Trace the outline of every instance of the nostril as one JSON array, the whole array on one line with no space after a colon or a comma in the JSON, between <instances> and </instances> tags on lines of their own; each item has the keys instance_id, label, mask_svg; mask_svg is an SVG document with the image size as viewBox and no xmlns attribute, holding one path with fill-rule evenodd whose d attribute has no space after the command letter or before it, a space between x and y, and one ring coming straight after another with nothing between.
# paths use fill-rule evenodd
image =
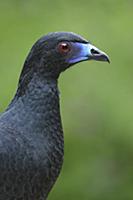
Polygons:
<instances>
[{"instance_id":1,"label":"nostril","mask_svg":"<svg viewBox=\"0 0 133 200\"><path fill-rule=\"evenodd\" d=\"M91 53L94 54L99 54L99 52L97 50L93 49L91 49Z\"/></svg>"}]
</instances>

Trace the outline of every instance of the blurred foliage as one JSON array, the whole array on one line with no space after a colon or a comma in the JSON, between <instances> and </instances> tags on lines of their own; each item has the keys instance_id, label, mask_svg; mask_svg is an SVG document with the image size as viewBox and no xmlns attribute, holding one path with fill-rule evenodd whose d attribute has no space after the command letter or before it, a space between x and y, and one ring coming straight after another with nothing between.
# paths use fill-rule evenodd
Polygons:
<instances>
[{"instance_id":1,"label":"blurred foliage","mask_svg":"<svg viewBox=\"0 0 133 200\"><path fill-rule=\"evenodd\" d=\"M56 0L52 1L46 0L0 0L0 99L0 110L3 111L10 101L16 89L19 75L26 56L33 43L42 35L52 31L70 31L78 33L87 38L94 44L108 53L111 59L111 64L96 62L88 62L80 63L64 73L60 78L61 102L62 117L65 135L65 159L62 172L54 188L49 196L49 200L67 199L72 200L88 199L95 200L133 200L133 77L133 67L132 44L133 28L132 24L133 14L133 0L81 0Z\"/></svg>"}]
</instances>

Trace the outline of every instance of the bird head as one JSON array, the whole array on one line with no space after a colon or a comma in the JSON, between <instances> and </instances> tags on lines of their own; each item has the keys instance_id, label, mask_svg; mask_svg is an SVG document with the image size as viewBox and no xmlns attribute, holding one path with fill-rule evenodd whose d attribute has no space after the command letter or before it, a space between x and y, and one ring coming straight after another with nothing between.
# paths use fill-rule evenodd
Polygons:
<instances>
[{"instance_id":1,"label":"bird head","mask_svg":"<svg viewBox=\"0 0 133 200\"><path fill-rule=\"evenodd\" d=\"M49 33L48 35L44 36L35 43L30 52L26 60L26 65L30 66L31 67L33 71L39 72L40 74L54 78L58 78L61 72L65 70L71 66L79 62L90 60L102 61L106 61L109 62L109 57L102 51L97 48L85 39L79 35L69 32L55 32L53 33Z\"/></svg>"}]
</instances>

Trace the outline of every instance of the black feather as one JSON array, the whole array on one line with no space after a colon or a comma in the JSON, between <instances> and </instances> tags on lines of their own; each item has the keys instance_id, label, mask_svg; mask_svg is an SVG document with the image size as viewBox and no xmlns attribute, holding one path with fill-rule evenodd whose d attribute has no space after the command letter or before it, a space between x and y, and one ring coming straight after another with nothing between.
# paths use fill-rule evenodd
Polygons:
<instances>
[{"instance_id":1,"label":"black feather","mask_svg":"<svg viewBox=\"0 0 133 200\"><path fill-rule=\"evenodd\" d=\"M0 119L0 200L45 200L48 194L56 180L60 172L63 163L64 147L63 133L60 112L58 84L58 78L61 72L71 65L65 61L65 55L61 55L57 50L58 43L62 41L67 41L71 43L77 42L82 43L88 43L85 39L80 36L73 33L60 32L56 32L43 37L34 44L24 64L20 77L16 94L5 112L1 114ZM72 55L77 52L75 51Z\"/></svg>"}]
</instances>

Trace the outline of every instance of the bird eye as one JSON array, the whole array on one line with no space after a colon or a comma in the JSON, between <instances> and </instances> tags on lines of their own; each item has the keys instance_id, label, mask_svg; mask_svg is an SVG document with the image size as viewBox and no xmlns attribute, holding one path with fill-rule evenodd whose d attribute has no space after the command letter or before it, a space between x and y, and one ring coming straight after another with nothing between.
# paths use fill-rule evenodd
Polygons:
<instances>
[{"instance_id":1,"label":"bird eye","mask_svg":"<svg viewBox=\"0 0 133 200\"><path fill-rule=\"evenodd\" d=\"M58 49L61 54L65 54L69 52L71 49L70 43L69 45L67 42L61 42L60 44L59 42Z\"/></svg>"}]
</instances>

